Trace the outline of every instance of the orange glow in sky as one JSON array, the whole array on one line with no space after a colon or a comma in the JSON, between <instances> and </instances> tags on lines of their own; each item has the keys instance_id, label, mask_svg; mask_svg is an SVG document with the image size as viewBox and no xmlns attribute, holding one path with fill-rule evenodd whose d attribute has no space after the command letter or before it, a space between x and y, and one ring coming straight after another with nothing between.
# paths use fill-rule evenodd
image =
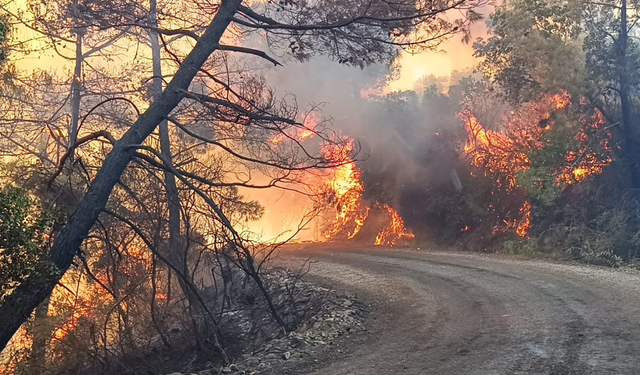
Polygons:
<instances>
[{"instance_id":1,"label":"orange glow in sky","mask_svg":"<svg viewBox=\"0 0 640 375\"><path fill-rule=\"evenodd\" d=\"M448 76L455 71L466 71L471 69L479 62L473 55L472 43L479 37L486 37L487 33L487 28L484 20L471 25L471 43L463 43L461 35L455 35L450 39L441 44L438 51L426 51L416 54L412 54L405 52L401 54L398 61L399 69L399 77L395 80L389 83L385 89L386 93L395 91L412 90L416 81L425 76L433 75L437 77L444 77ZM487 7L479 12L487 18L493 10L493 7Z\"/></svg>"}]
</instances>

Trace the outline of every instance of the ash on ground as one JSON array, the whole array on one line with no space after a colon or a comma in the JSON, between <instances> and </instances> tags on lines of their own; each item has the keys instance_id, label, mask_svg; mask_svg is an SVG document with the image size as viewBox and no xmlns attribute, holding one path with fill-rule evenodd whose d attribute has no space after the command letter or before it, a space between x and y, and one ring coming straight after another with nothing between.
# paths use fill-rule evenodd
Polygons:
<instances>
[{"instance_id":1,"label":"ash on ground","mask_svg":"<svg viewBox=\"0 0 640 375\"><path fill-rule=\"evenodd\" d=\"M197 372L176 372L169 375L181 375L254 374L271 373L281 367L289 367L300 361L314 360L315 356L334 345L335 340L358 332L367 331L362 321L367 311L366 306L357 300L354 295L339 292L301 279L299 275L288 269L271 270L265 277L265 283L268 287L274 303L286 324L296 326L295 330L286 333L269 322L270 316L264 311L254 312L263 315L259 320L255 316L230 312L227 318L234 321L235 331L232 336L240 335L251 339L252 343L246 346L249 352L240 355L234 363L223 367L216 366Z\"/></svg>"}]
</instances>

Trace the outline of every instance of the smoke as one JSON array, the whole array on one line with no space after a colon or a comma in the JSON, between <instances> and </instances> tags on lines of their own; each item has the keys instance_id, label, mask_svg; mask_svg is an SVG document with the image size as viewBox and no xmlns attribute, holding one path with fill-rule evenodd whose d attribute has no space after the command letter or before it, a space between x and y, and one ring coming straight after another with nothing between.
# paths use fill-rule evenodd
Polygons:
<instances>
[{"instance_id":1,"label":"smoke","mask_svg":"<svg viewBox=\"0 0 640 375\"><path fill-rule=\"evenodd\" d=\"M324 59L315 59L305 63L289 63L282 69L267 72L267 81L277 83L277 95L282 96L294 93L303 111L318 105L322 116L329 120L331 128L341 135L355 139L361 144L361 152L356 157L358 167L363 173L362 177L365 187L364 198L371 204L378 202L396 208L400 207L402 193L406 188L419 184L425 176L422 170L420 157L425 152L440 125L434 117L428 121L421 105L421 98L414 92L388 94L382 96L389 70L379 66L371 67L363 70L346 68ZM262 234L261 239L272 240L285 228L291 233L297 228L298 222L305 210L309 208L309 202L294 193L275 190L243 191L247 197L258 200L266 209L264 217L258 222L250 224L253 230ZM318 240L320 223L314 222L296 238L302 240ZM451 111L445 115L450 121L455 119L455 114ZM370 92L379 92L377 97ZM302 103L311 103L306 108Z\"/></svg>"},{"instance_id":2,"label":"smoke","mask_svg":"<svg viewBox=\"0 0 640 375\"><path fill-rule=\"evenodd\" d=\"M419 199L427 194L424 188L428 182L459 193L463 187L455 165L446 165L441 160L455 160L457 155L442 157L443 151L433 141L445 133L463 129L456 117L457 110L443 94L463 76L470 74L477 61L472 54L472 46L461 41L459 36L441 44L441 51L431 51L415 55L402 54L392 66L376 65L360 69L338 64L323 57L317 57L305 62L284 59L282 67L267 69L262 72L279 97L293 94L302 111L318 106L323 117L331 121L331 128L340 134L357 140L363 148L357 159L357 166L362 170L365 189L363 197L372 204L378 202L398 209L410 227L413 216L417 222L425 215L412 215L406 207L411 199ZM293 233L306 206L304 197L294 197L295 193L274 191L242 191L249 198L257 200L267 208L264 217L249 227L263 234L262 239L274 239L283 229ZM302 240L318 240L320 222L311 222L296 238ZM472 27L473 38L486 36L486 26L481 22ZM423 93L433 84L438 87L439 92ZM425 164L441 163L428 169Z\"/></svg>"}]
</instances>

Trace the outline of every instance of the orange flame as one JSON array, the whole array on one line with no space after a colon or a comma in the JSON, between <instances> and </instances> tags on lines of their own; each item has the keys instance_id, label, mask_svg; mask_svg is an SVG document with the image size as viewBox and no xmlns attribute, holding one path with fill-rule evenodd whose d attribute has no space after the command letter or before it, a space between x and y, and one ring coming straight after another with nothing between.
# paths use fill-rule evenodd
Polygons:
<instances>
[{"instance_id":1,"label":"orange flame","mask_svg":"<svg viewBox=\"0 0 640 375\"><path fill-rule=\"evenodd\" d=\"M346 234L346 239L351 240L360 235L362 229L369 218L372 207L363 201L364 185L362 181L362 173L353 159L352 155L356 145L354 140L345 136L336 136L333 142L325 142L320 145L320 151L324 160L336 166L320 171L310 171L302 176L313 195L323 197L322 203L329 204L335 208L335 212L329 223L321 233L326 241ZM400 238L414 238L413 233L406 229L403 220L397 212L389 206L376 203L375 207L385 211L388 217L388 226L380 230L374 244L395 245ZM321 120L316 113L311 112L305 116L303 125L273 135L268 141L276 148L288 139L296 142L300 142L315 136Z\"/></svg>"},{"instance_id":2,"label":"orange flame","mask_svg":"<svg viewBox=\"0 0 640 375\"><path fill-rule=\"evenodd\" d=\"M521 217L522 217L521 221L517 225L516 230L516 234L521 237L526 237L528 231L531 226L531 204L527 201L520 210Z\"/></svg>"},{"instance_id":3,"label":"orange flame","mask_svg":"<svg viewBox=\"0 0 640 375\"><path fill-rule=\"evenodd\" d=\"M506 233L515 230L515 232L518 236L523 238L526 237L531 226L531 206L529 202L525 201L524 205L519 209L519 213L520 219L517 218L510 221L506 220L501 220L504 225L502 228L498 225L495 226L492 234L495 235L498 233Z\"/></svg>"},{"instance_id":4,"label":"orange flame","mask_svg":"<svg viewBox=\"0 0 640 375\"><path fill-rule=\"evenodd\" d=\"M487 130L481 125L476 117L469 111L465 111L460 115L467 119L466 129L470 140L464 145L464 152L472 157L472 165L484 168L486 173L500 173L506 175L510 189L515 186L517 173L521 171L529 169L529 160L525 153L516 150L516 145L514 141L508 134Z\"/></svg>"},{"instance_id":5,"label":"orange flame","mask_svg":"<svg viewBox=\"0 0 640 375\"><path fill-rule=\"evenodd\" d=\"M399 213L386 204L382 206L387 210L391 218L391 222L390 226L381 230L378 234L375 240L375 245L380 246L385 245L394 247L398 240L405 238L413 239L415 236L412 232L405 227L403 219L400 217Z\"/></svg>"},{"instance_id":6,"label":"orange flame","mask_svg":"<svg viewBox=\"0 0 640 375\"><path fill-rule=\"evenodd\" d=\"M611 156L607 156L603 157L589 151L588 146L590 142L589 138L584 128L575 136L575 140L581 143L584 147L578 151L570 151L565 158L569 164L556 174L556 183L561 186L572 185L583 180L589 176L601 173L605 167L614 161ZM590 120L582 119L582 122L586 123L587 127L598 129L604 124L604 116L597 108ZM609 132L605 129L604 149L608 152L610 151L609 140L611 136Z\"/></svg>"},{"instance_id":7,"label":"orange flame","mask_svg":"<svg viewBox=\"0 0 640 375\"><path fill-rule=\"evenodd\" d=\"M335 221L330 229L326 231L325 236L328 239L336 235L348 223L352 221L356 223L356 228L350 236L355 236L362 226L368 215L368 208L364 214L358 216L358 211L364 190L364 186L361 181L361 172L356 166L350 155L354 147L354 141L349 139L344 139L346 142L343 147L332 143L325 143L321 146L321 150L324 157L327 160L341 165L331 169L325 177L325 183L326 187L333 195L336 205L336 214Z\"/></svg>"},{"instance_id":8,"label":"orange flame","mask_svg":"<svg viewBox=\"0 0 640 375\"><path fill-rule=\"evenodd\" d=\"M272 145L276 146L282 143L287 139L291 139L300 142L315 136L318 125L321 121L318 115L314 112L309 112L304 118L302 126L298 126L291 128L288 132L284 132L278 133L271 137L270 142Z\"/></svg>"},{"instance_id":9,"label":"orange flame","mask_svg":"<svg viewBox=\"0 0 640 375\"><path fill-rule=\"evenodd\" d=\"M343 138L345 146L341 147L335 144L323 144L321 149L325 158L330 161L342 161L343 164L330 170L325 177L325 184L336 203L336 211L334 221L325 232L325 238L330 239L345 231L349 240L354 239L361 231L370 215L371 209L363 200L364 186L361 180L361 172L350 157L354 143L353 139ZM397 211L390 206L376 203L374 207L386 210L388 218L388 224L379 231L373 243L378 246L394 246L399 240L404 238L411 239L415 237L413 233L406 228L403 220Z\"/></svg>"},{"instance_id":10,"label":"orange flame","mask_svg":"<svg viewBox=\"0 0 640 375\"><path fill-rule=\"evenodd\" d=\"M368 217L370 211L370 207L367 207L365 212L364 215L360 216L356 216L355 220L354 218L355 226L354 231L348 235L348 239L352 239L356 236L357 236L360 231L364 225L365 222Z\"/></svg>"},{"instance_id":11,"label":"orange flame","mask_svg":"<svg viewBox=\"0 0 640 375\"><path fill-rule=\"evenodd\" d=\"M503 119L504 125L501 130L495 131L485 129L471 111L464 111L459 115L465 122L468 135L468 140L464 147L464 152L471 157L471 164L484 171L485 176L494 175L499 188L503 188L503 180L507 182L506 191L508 192L517 187L517 174L532 168L526 152L534 149L541 150L545 147L544 132L552 131L555 124L553 112L567 109L572 104L570 95L564 92L554 95L544 95L539 102L525 104L519 112L513 111ZM553 173L556 183L563 188L583 180L591 175L601 173L604 167L613 161L610 156L603 156L589 150L592 143L587 133L588 130L597 130L605 123L602 113L596 109L591 117L585 116L579 119L583 127L574 138L581 146L580 150L570 152L565 156L566 165ZM513 230L521 237L526 237L531 224L531 205L527 200L519 211L520 219L509 221L503 219L504 227L495 226L493 234ZM610 135L605 129L603 141L606 152L610 151L609 145ZM581 105L587 104L585 100L580 100Z\"/></svg>"}]
</instances>

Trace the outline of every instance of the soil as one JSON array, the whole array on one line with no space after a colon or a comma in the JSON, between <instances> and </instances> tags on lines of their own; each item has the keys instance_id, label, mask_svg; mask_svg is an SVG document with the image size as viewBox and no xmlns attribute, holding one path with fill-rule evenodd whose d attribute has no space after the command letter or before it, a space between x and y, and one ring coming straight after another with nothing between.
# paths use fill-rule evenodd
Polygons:
<instances>
[{"instance_id":1,"label":"soil","mask_svg":"<svg viewBox=\"0 0 640 375\"><path fill-rule=\"evenodd\" d=\"M410 249L352 248L348 246L299 245L287 248L278 255L280 263L294 268L310 258L314 263L307 278L339 291L352 293L368 307L363 329L335 338L311 355L284 361L258 373L265 374L369 375L374 374L538 374L561 375L612 374L640 374L640 273L632 270L618 270L574 264L519 260L502 256L429 252Z\"/></svg>"}]
</instances>

